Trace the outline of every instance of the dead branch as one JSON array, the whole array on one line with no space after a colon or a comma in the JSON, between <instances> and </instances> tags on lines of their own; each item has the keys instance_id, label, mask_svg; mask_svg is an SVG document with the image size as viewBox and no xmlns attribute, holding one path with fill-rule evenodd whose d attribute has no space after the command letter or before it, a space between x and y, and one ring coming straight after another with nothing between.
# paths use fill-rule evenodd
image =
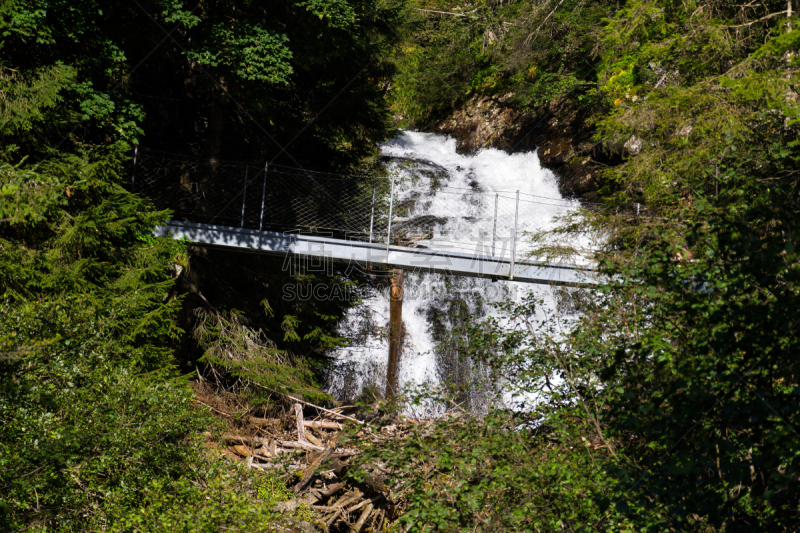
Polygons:
<instances>
[{"instance_id":1,"label":"dead branch","mask_svg":"<svg viewBox=\"0 0 800 533\"><path fill-rule=\"evenodd\" d=\"M277 443L286 448L291 448L304 450L309 451L322 451L325 449L323 447L314 445L310 443L306 442L291 441L285 440L277 440Z\"/></svg>"},{"instance_id":2,"label":"dead branch","mask_svg":"<svg viewBox=\"0 0 800 533\"><path fill-rule=\"evenodd\" d=\"M465 14L450 12L444 11L430 10L426 9L416 8L417 11L437 14L441 14L454 16L461 17L466 17L470 14L474 13L478 10L474 10Z\"/></svg>"},{"instance_id":3,"label":"dead branch","mask_svg":"<svg viewBox=\"0 0 800 533\"><path fill-rule=\"evenodd\" d=\"M556 7L548 14L542 22L536 29L534 32L532 32L526 39L524 44L529 45L533 37L537 34L539 30L555 12L561 5L565 0L560 0Z\"/></svg>"},{"instance_id":4,"label":"dead branch","mask_svg":"<svg viewBox=\"0 0 800 533\"><path fill-rule=\"evenodd\" d=\"M325 449L321 455L309 465L305 472L302 480L294 487L294 491L296 494L308 486L318 466L326 461L330 456L334 449L334 447L332 446Z\"/></svg>"},{"instance_id":5,"label":"dead branch","mask_svg":"<svg viewBox=\"0 0 800 533\"><path fill-rule=\"evenodd\" d=\"M373 504L370 502L366 506L359 519L353 527L352 530L355 533L360 533L366 523L367 520L372 512L373 508Z\"/></svg>"},{"instance_id":6,"label":"dead branch","mask_svg":"<svg viewBox=\"0 0 800 533\"><path fill-rule=\"evenodd\" d=\"M316 429L321 429L342 430L343 426L336 422L324 421L309 421L307 419L304 423L306 427L310 427Z\"/></svg>"},{"instance_id":7,"label":"dead branch","mask_svg":"<svg viewBox=\"0 0 800 533\"><path fill-rule=\"evenodd\" d=\"M726 26L722 28L727 29L734 29L744 27L748 27L759 22L761 22L768 19L787 14L791 13L787 10L785 11L777 12L747 23L731 26Z\"/></svg>"},{"instance_id":8,"label":"dead branch","mask_svg":"<svg viewBox=\"0 0 800 533\"><path fill-rule=\"evenodd\" d=\"M330 414L336 417L341 418L347 419L358 423L363 425L364 422L349 416L341 414L306 401L284 393L280 393L268 387L262 385L258 383L252 382L257 386L264 389L277 394L282 394L291 400L313 407L319 410Z\"/></svg>"}]
</instances>

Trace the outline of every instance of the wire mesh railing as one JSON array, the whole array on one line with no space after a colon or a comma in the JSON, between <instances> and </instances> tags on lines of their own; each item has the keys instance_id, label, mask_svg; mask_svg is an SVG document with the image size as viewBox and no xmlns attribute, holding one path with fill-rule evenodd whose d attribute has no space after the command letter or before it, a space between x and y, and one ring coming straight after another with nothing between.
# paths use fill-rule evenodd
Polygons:
<instances>
[{"instance_id":1,"label":"wire mesh railing","mask_svg":"<svg viewBox=\"0 0 800 533\"><path fill-rule=\"evenodd\" d=\"M138 148L131 172L132 190L151 199L159 209L170 209L175 220L251 229L326 234L343 238L370 241L370 234L377 243L379 234L385 237L388 229L389 191L387 181L359 176L339 176L267 164L221 161L211 162Z\"/></svg>"},{"instance_id":2,"label":"wire mesh railing","mask_svg":"<svg viewBox=\"0 0 800 533\"><path fill-rule=\"evenodd\" d=\"M513 191L486 192L475 188L455 185L447 181L418 175L407 169L382 177L339 175L255 162L211 161L175 155L141 147L136 149L130 175L132 191L151 198L157 208L171 210L173 220L266 231L305 233L343 239L508 258L513 261L526 252L523 237L525 233L538 229L545 223L577 206L576 202Z\"/></svg>"}]
</instances>

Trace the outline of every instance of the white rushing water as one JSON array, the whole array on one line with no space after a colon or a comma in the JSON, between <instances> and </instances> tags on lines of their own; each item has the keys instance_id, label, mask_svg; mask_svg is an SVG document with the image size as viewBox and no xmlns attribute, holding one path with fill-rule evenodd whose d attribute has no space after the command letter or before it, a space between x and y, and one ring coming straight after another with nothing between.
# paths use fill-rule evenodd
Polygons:
<instances>
[{"instance_id":1,"label":"white rushing water","mask_svg":"<svg viewBox=\"0 0 800 533\"><path fill-rule=\"evenodd\" d=\"M455 140L444 135L406 132L382 146L382 154L391 158L390 169L396 176L395 206L400 206L394 223L424 221L429 231L416 231L418 245L467 252L491 250L493 243L498 255L509 256L518 204L518 234L553 228L556 217L578 207L578 202L561 198L554 173L542 168L536 152L510 154L494 149L485 149L473 155L458 155ZM532 291L545 298L551 296L549 287L521 283L416 272L406 272L403 317L406 334L399 374L400 385L438 383L469 371L450 356L443 340L455 326L459 315L474 321L494 312L489 304L510 298L516 301ZM365 386L385 387L385 371L388 354L387 329L389 317L388 292L375 293L346 316L339 333L354 340L353 345L336 351L340 371L334 374L330 384L331 392L343 399L354 396ZM521 258L532 249L528 241L517 239L517 258Z\"/></svg>"}]
</instances>

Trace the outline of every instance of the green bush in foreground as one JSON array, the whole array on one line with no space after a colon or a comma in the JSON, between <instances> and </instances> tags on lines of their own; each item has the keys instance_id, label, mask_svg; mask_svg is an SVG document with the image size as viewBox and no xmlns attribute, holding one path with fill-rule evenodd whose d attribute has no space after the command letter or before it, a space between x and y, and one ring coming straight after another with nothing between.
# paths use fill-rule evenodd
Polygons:
<instances>
[{"instance_id":1,"label":"green bush in foreground","mask_svg":"<svg viewBox=\"0 0 800 533\"><path fill-rule=\"evenodd\" d=\"M193 406L191 389L172 367L172 344L179 332L173 320L178 302L164 303L171 284L170 263L182 260L183 246L169 240L142 238L167 215L152 210L147 202L125 191L117 171L123 146L105 152L63 158L34 166L1 164L0 169L0 332L0 493L0 530L84 531L88 530L217 531L227 526L242 531L266 530L275 516L264 504L254 503L249 477L205 453L197 436L215 422Z\"/></svg>"},{"instance_id":2,"label":"green bush in foreground","mask_svg":"<svg viewBox=\"0 0 800 533\"><path fill-rule=\"evenodd\" d=\"M618 511L602 512L594 501L597 496L610 493L615 483L604 470L608 453L596 448L577 430L570 414L564 413L563 420L551 420L552 426L535 429L521 429L531 419L526 416L514 416L502 411L494 411L482 420L467 418L440 422L431 427L419 425L401 446L371 446L367 443L358 443L368 447L367 452L356 459L363 464L381 464L382 470L392 472L391 479L396 485L393 490L405 495L407 508L399 520L408 531L449 532L484 532L573 531L592 530L591 525L612 522L619 525L603 530L612 531L630 531L630 522Z\"/></svg>"}]
</instances>

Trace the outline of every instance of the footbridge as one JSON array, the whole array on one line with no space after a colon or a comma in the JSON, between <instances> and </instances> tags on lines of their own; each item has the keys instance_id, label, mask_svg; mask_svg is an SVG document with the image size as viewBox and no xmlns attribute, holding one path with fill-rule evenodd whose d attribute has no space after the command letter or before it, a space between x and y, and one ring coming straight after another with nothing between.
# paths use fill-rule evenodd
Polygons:
<instances>
[{"instance_id":1,"label":"footbridge","mask_svg":"<svg viewBox=\"0 0 800 533\"><path fill-rule=\"evenodd\" d=\"M321 268L334 262L364 269L387 268L566 286L587 286L596 284L590 268L529 260L525 240L530 218L563 214L575 205L561 199L536 197L515 191L487 193L476 187L454 185L423 164L390 177L345 176L258 163L202 161L139 148L135 153L130 175L132 190L151 198L158 208L172 210L173 220L155 230L156 235L188 240L202 246L227 248L268 255L301 258Z\"/></svg>"}]
</instances>

